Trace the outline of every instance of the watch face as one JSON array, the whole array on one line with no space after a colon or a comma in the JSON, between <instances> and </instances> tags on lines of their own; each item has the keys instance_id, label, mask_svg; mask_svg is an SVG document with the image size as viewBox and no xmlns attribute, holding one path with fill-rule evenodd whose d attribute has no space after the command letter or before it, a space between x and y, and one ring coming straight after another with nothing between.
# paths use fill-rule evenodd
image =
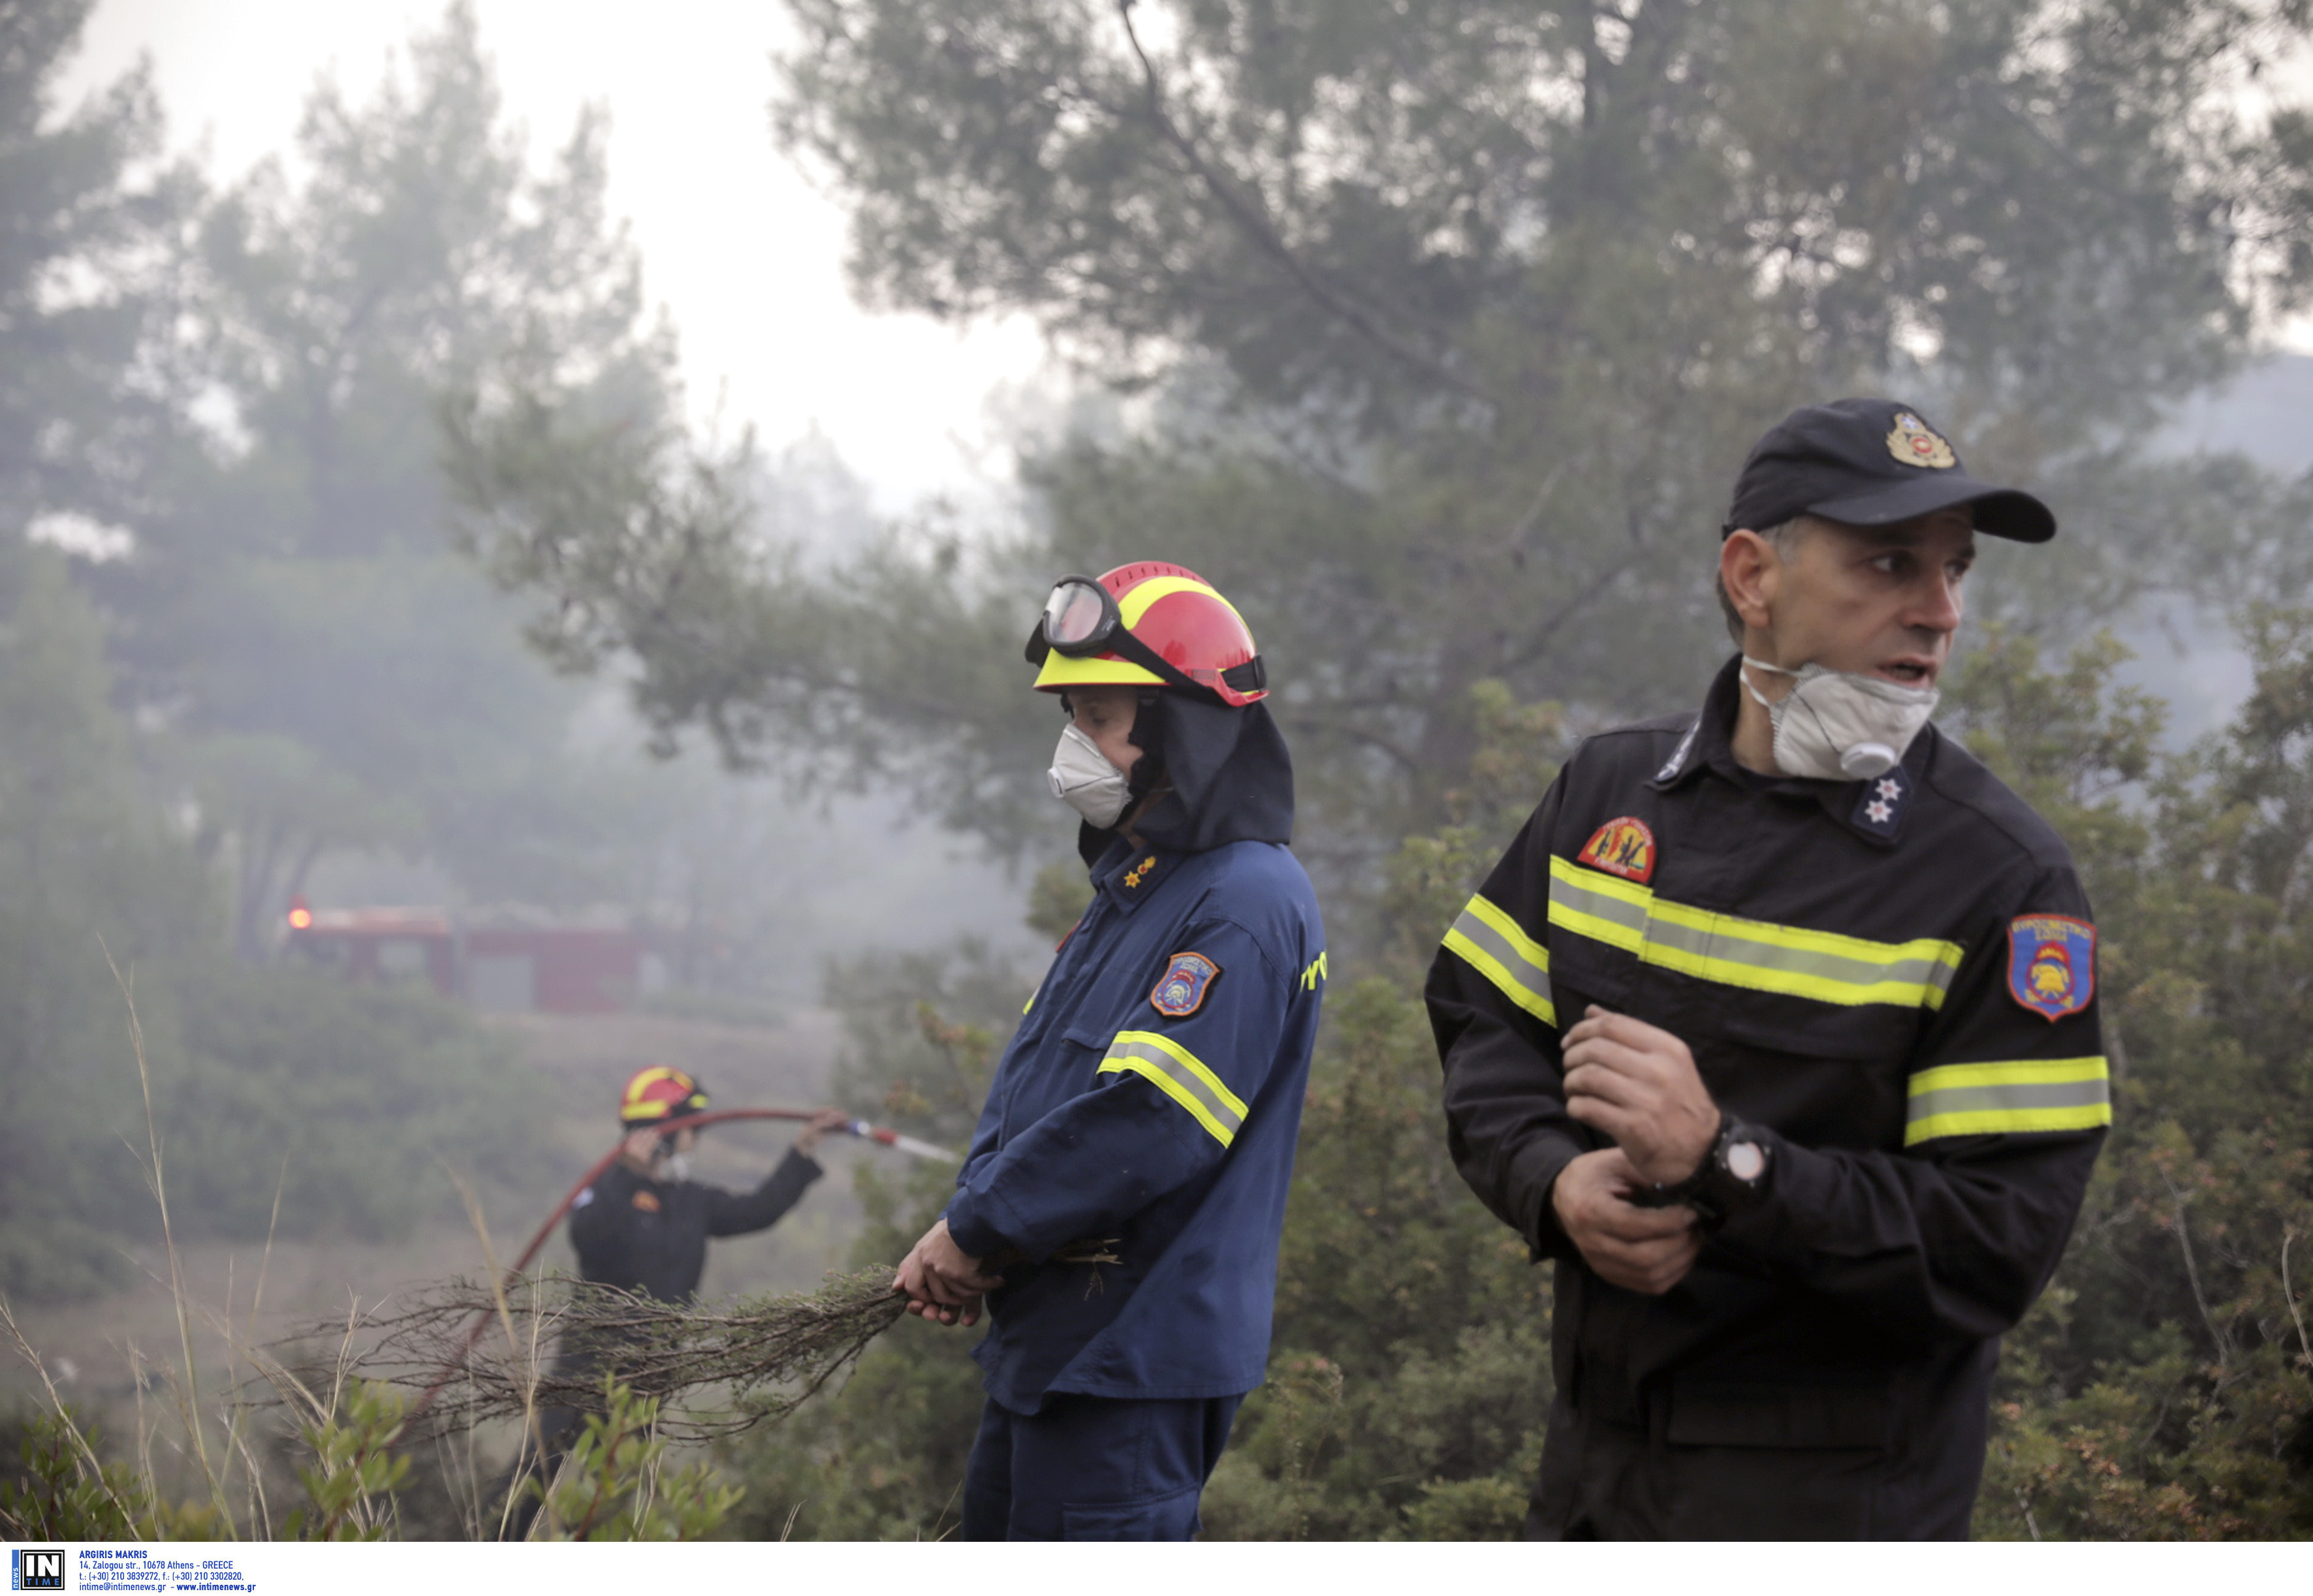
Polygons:
<instances>
[{"instance_id":1,"label":"watch face","mask_svg":"<svg viewBox=\"0 0 2313 1596\"><path fill-rule=\"evenodd\" d=\"M1729 1142L1725 1151L1724 1162L1728 1172L1738 1180L1747 1183L1755 1182L1764 1173L1767 1162L1766 1150L1760 1144L1746 1141Z\"/></svg>"}]
</instances>

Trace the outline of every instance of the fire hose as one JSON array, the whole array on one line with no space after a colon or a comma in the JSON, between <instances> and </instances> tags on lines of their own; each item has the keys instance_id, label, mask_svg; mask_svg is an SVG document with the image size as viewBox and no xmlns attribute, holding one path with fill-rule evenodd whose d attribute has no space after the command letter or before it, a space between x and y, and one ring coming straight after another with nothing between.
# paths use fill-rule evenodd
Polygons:
<instances>
[{"instance_id":1,"label":"fire hose","mask_svg":"<svg viewBox=\"0 0 2313 1596\"><path fill-rule=\"evenodd\" d=\"M503 1276L508 1285L520 1277L541 1251L577 1198L622 1154L623 1138L573 1185L534 1233ZM819 1111L760 1108L711 1110L656 1122L646 1127L664 1133L736 1120L810 1121ZM848 1134L921 1158L957 1162L956 1153L865 1121L852 1120L841 1128ZM491 1312L481 1311L439 1375L414 1406L408 1416L413 1421L423 1415L462 1365L488 1327Z\"/></svg>"}]
</instances>

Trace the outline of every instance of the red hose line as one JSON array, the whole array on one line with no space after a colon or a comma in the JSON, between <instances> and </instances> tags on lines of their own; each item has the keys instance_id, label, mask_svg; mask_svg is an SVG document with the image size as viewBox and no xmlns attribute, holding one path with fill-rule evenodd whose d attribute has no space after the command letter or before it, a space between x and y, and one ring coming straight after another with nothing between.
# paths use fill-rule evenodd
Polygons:
<instances>
[{"instance_id":1,"label":"red hose line","mask_svg":"<svg viewBox=\"0 0 2313 1596\"><path fill-rule=\"evenodd\" d=\"M576 1200L620 1157L625 1145L624 1137L573 1185L505 1273L504 1280L509 1286L527 1269ZM819 1110L770 1109L733 1109L708 1111L631 1127L654 1129L664 1133L734 1120L773 1120L808 1121L816 1118ZM427 1411L443 1386L448 1382L485 1331L492 1311L482 1310L453 1355L409 1413L409 1420L413 1422ZM891 1146L900 1139L895 1132L855 1120L846 1128L851 1133Z\"/></svg>"}]
</instances>

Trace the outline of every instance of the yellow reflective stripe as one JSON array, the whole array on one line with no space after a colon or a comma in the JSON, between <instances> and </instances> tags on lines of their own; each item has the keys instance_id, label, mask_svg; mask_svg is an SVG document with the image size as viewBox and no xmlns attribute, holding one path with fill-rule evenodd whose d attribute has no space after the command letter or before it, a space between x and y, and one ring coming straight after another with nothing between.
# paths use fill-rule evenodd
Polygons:
<instances>
[{"instance_id":1,"label":"yellow reflective stripe","mask_svg":"<svg viewBox=\"0 0 2313 1596\"><path fill-rule=\"evenodd\" d=\"M1641 961L1719 984L1843 1005L1883 1004L1939 1009L1961 961L1960 945L1934 938L1889 943L1709 911L1657 897L1649 888L1552 856L1550 924L1632 954Z\"/></svg>"},{"instance_id":2,"label":"yellow reflective stripe","mask_svg":"<svg viewBox=\"0 0 2313 1596\"><path fill-rule=\"evenodd\" d=\"M1513 1004L1554 1027L1556 1020L1548 973L1549 956L1546 947L1528 937L1511 916L1481 895L1473 896L1443 938L1443 944L1482 975Z\"/></svg>"},{"instance_id":3,"label":"yellow reflective stripe","mask_svg":"<svg viewBox=\"0 0 2313 1596\"><path fill-rule=\"evenodd\" d=\"M1947 1136L2081 1130L2111 1124L2107 1059L2103 1055L2060 1059L1998 1061L1936 1066L1913 1075L1909 1084L1905 1146Z\"/></svg>"},{"instance_id":4,"label":"yellow reflective stripe","mask_svg":"<svg viewBox=\"0 0 2313 1596\"><path fill-rule=\"evenodd\" d=\"M1146 1031L1119 1031L1096 1073L1135 1073L1148 1079L1190 1113L1226 1147L1231 1144L1248 1111L1247 1105L1195 1056L1164 1034Z\"/></svg>"},{"instance_id":5,"label":"yellow reflective stripe","mask_svg":"<svg viewBox=\"0 0 2313 1596\"><path fill-rule=\"evenodd\" d=\"M1153 577L1131 588L1119 602L1119 617L1128 628L1137 627L1147 612L1157 601L1179 592L1194 592L1208 596L1221 603L1242 621L1242 617L1223 595L1209 584L1181 576Z\"/></svg>"}]
</instances>

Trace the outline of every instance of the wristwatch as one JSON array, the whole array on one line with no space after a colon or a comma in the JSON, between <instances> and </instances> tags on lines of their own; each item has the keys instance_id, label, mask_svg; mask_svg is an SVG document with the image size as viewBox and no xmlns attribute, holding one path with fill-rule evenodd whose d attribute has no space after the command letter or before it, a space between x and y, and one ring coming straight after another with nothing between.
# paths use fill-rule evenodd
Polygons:
<instances>
[{"instance_id":1,"label":"wristwatch","mask_svg":"<svg viewBox=\"0 0 2313 1596\"><path fill-rule=\"evenodd\" d=\"M1715 1227L1730 1215L1756 1206L1764 1197L1772 1160L1770 1144L1755 1128L1724 1115L1719 1132L1696 1171L1682 1182L1655 1188L1640 1201L1640 1206L1666 1206L1683 1202L1695 1209L1707 1227Z\"/></svg>"}]
</instances>

